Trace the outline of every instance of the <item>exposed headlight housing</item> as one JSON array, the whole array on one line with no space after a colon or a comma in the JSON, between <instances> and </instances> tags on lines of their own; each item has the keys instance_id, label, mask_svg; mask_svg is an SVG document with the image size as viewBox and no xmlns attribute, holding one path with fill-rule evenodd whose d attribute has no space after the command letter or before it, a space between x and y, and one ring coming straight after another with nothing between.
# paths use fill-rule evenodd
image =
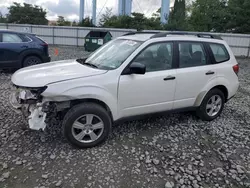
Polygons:
<instances>
[{"instance_id":1,"label":"exposed headlight housing","mask_svg":"<svg viewBox=\"0 0 250 188\"><path fill-rule=\"evenodd\" d=\"M20 87L16 86L17 88L17 94L19 99L24 100L30 100L39 99L42 92L43 93L47 88L47 86L44 87L34 88Z\"/></svg>"},{"instance_id":2,"label":"exposed headlight housing","mask_svg":"<svg viewBox=\"0 0 250 188\"><path fill-rule=\"evenodd\" d=\"M19 93L19 98L23 100L36 99L38 98L33 94L32 93L30 90L21 90Z\"/></svg>"}]
</instances>

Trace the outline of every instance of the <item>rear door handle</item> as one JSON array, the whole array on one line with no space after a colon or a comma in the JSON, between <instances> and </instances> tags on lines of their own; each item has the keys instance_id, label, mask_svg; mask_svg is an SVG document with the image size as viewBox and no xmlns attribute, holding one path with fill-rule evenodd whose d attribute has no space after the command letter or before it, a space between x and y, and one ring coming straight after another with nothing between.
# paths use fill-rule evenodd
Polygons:
<instances>
[{"instance_id":1,"label":"rear door handle","mask_svg":"<svg viewBox=\"0 0 250 188\"><path fill-rule=\"evenodd\" d=\"M172 76L169 76L163 79L165 81L171 80L175 80L176 77Z\"/></svg>"},{"instance_id":2,"label":"rear door handle","mask_svg":"<svg viewBox=\"0 0 250 188\"><path fill-rule=\"evenodd\" d=\"M212 71L209 71L205 74L208 75L212 75L216 73Z\"/></svg>"}]
</instances>

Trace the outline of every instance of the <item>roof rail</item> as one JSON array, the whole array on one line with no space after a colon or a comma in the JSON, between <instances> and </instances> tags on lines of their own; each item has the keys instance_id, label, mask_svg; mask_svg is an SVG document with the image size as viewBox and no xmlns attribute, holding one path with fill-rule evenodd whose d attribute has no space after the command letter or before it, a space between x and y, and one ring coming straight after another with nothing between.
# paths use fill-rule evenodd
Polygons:
<instances>
[{"instance_id":1,"label":"roof rail","mask_svg":"<svg viewBox=\"0 0 250 188\"><path fill-rule=\"evenodd\" d=\"M169 35L192 35L196 36L200 38L209 38L223 40L220 36L207 33L203 33L187 32L160 32L162 33L158 33L150 37L151 39L154 38L167 37Z\"/></svg>"},{"instance_id":2,"label":"roof rail","mask_svg":"<svg viewBox=\"0 0 250 188\"><path fill-rule=\"evenodd\" d=\"M150 32L141 32L135 31L137 32L130 32L123 35L124 36L126 36L138 34L157 34L160 32L152 32L154 31Z\"/></svg>"}]
</instances>

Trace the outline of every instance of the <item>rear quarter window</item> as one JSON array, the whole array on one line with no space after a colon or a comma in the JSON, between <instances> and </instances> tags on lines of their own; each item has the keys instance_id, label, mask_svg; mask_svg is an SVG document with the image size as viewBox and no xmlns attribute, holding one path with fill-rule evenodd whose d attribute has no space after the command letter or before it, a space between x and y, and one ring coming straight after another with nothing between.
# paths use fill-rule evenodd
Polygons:
<instances>
[{"instance_id":1,"label":"rear quarter window","mask_svg":"<svg viewBox=\"0 0 250 188\"><path fill-rule=\"evenodd\" d=\"M209 44L209 45L211 49L216 62L217 63L221 63L229 60L230 58L229 54L226 48L223 44L216 44L212 43L214 44Z\"/></svg>"},{"instance_id":2,"label":"rear quarter window","mask_svg":"<svg viewBox=\"0 0 250 188\"><path fill-rule=\"evenodd\" d=\"M29 36L25 35L20 35L22 39L23 42L31 42L32 40Z\"/></svg>"}]
</instances>

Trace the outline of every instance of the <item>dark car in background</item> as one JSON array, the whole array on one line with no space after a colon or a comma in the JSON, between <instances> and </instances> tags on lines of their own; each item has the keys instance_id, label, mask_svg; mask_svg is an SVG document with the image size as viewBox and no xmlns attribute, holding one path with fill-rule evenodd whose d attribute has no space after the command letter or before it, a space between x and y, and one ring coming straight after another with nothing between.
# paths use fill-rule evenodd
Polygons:
<instances>
[{"instance_id":1,"label":"dark car in background","mask_svg":"<svg viewBox=\"0 0 250 188\"><path fill-rule=\"evenodd\" d=\"M20 68L29 66L42 63L49 62L50 58L48 48L48 44L43 40L35 35L35 34L19 32L8 30L0 30L0 69L3 68Z\"/></svg>"}]
</instances>

